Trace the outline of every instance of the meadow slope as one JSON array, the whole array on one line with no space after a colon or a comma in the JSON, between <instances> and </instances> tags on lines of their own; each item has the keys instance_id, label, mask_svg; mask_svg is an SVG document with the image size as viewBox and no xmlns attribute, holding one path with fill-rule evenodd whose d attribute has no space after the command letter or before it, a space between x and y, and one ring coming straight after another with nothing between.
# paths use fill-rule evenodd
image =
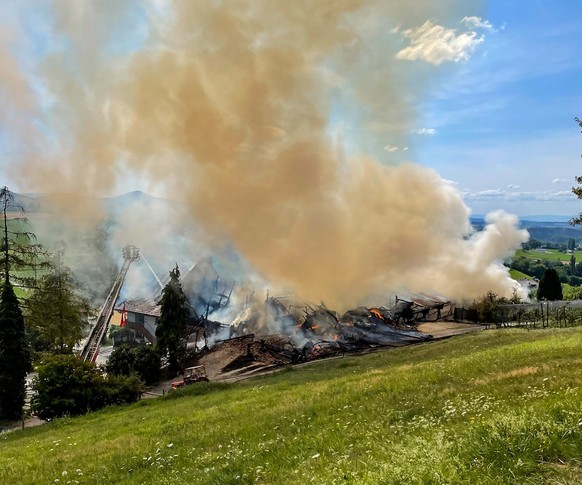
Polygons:
<instances>
[{"instance_id":1,"label":"meadow slope","mask_svg":"<svg viewBox=\"0 0 582 485\"><path fill-rule=\"evenodd\" d=\"M553 330L501 330L487 331L385 352L328 361L230 385L210 384L194 385L172 396L109 409L80 418L59 420L37 428L0 435L0 483L29 484L69 483L186 484L271 483L275 484L338 483L582 483L582 473L582 331L578 328Z\"/></svg>"}]
</instances>

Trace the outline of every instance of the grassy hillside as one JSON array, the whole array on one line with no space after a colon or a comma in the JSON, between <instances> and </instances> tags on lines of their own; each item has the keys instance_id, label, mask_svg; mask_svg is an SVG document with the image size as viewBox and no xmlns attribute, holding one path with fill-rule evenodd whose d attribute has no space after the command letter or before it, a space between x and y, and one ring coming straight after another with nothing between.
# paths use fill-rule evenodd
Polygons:
<instances>
[{"instance_id":1,"label":"grassy hillside","mask_svg":"<svg viewBox=\"0 0 582 485\"><path fill-rule=\"evenodd\" d=\"M547 483L551 477L558 483L581 483L582 468L577 467L582 454L582 333L580 329L553 330L502 330L490 331L364 356L333 360L231 385L194 385L179 394L46 425L0 436L0 483L124 483L131 484L254 483L294 484L317 483Z\"/></svg>"}]
</instances>

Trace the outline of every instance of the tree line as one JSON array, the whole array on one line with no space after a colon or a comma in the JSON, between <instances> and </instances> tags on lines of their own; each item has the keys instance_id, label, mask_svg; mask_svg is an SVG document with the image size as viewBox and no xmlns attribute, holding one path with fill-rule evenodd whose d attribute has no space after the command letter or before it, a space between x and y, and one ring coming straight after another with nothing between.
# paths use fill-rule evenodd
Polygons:
<instances>
[{"instance_id":1,"label":"tree line","mask_svg":"<svg viewBox=\"0 0 582 485\"><path fill-rule=\"evenodd\" d=\"M108 405L134 401L138 399L145 383L157 382L160 375L162 357L167 359L170 373L175 374L183 363L186 347L187 325L187 308L184 295L179 282L179 271L177 267L170 273L170 280L162 295L162 313L156 333L158 346L124 346L114 350L106 369L100 369L91 363L83 362L75 353L75 347L86 334L89 319L97 314L86 294L79 290L79 282L74 273L65 263L66 244L59 241L51 251L44 250L31 231L23 209L15 203L14 195L7 187L0 188L0 211L1 236L0 251L2 276L0 291L0 423L23 419L23 406L26 392L25 379L34 364L38 375L34 384L33 411L43 419L66 415L73 416ZM104 281L103 294L108 291L110 282Z\"/></svg>"}]
</instances>

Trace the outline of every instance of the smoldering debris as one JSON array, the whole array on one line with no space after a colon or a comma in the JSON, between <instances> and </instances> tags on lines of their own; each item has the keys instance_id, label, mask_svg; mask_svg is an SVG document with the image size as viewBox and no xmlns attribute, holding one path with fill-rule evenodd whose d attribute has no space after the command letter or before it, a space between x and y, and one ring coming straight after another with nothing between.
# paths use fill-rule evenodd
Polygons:
<instances>
[{"instance_id":1,"label":"smoldering debris","mask_svg":"<svg viewBox=\"0 0 582 485\"><path fill-rule=\"evenodd\" d=\"M255 300L244 308L230 324L229 338L217 341L209 348L205 348L197 358L196 364L204 364L211 379L238 379L289 364L297 364L327 357L364 352L375 349L404 346L431 340L431 335L417 331L416 327L419 322L434 321L451 316L453 307L450 302L423 296L419 296L409 300L400 299L390 308L383 306L371 308L359 307L348 311L341 315L323 305L301 304L291 297L271 297L261 301ZM206 332L212 336L212 331L207 328ZM216 330L216 322L211 322Z\"/></svg>"},{"instance_id":2,"label":"smoldering debris","mask_svg":"<svg viewBox=\"0 0 582 485\"><path fill-rule=\"evenodd\" d=\"M190 316L187 321L190 329L189 346L194 355L187 365L204 365L210 379L239 379L290 364L299 364L322 358L366 352L379 349L405 346L431 340L431 335L418 329L419 324L453 319L454 304L442 296L418 294L405 298L396 297L390 305L360 306L340 313L322 303L314 304L291 295L259 297L251 286L244 282L237 285L222 277L215 267L212 259L204 258L181 278ZM129 313L143 313L143 319L151 323L151 315L159 315L159 294L147 308L152 307L158 313L142 311L144 307L127 300L122 307ZM128 320L132 329L139 323L133 316Z\"/></svg>"}]
</instances>

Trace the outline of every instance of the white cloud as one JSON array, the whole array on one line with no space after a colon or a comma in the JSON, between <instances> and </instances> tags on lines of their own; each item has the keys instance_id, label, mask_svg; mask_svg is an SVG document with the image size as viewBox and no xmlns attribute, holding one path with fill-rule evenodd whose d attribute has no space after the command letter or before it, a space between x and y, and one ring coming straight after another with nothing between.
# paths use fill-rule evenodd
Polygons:
<instances>
[{"instance_id":1,"label":"white cloud","mask_svg":"<svg viewBox=\"0 0 582 485\"><path fill-rule=\"evenodd\" d=\"M407 151L408 149L408 147L401 147L389 145L385 145L384 150L390 153L396 152L399 151Z\"/></svg>"},{"instance_id":2,"label":"white cloud","mask_svg":"<svg viewBox=\"0 0 582 485\"><path fill-rule=\"evenodd\" d=\"M567 182L568 180L564 178L554 178L552 181L553 184L558 184Z\"/></svg>"},{"instance_id":3,"label":"white cloud","mask_svg":"<svg viewBox=\"0 0 582 485\"><path fill-rule=\"evenodd\" d=\"M512 184L508 184L507 187L507 189L518 189L521 187L518 185Z\"/></svg>"},{"instance_id":4,"label":"white cloud","mask_svg":"<svg viewBox=\"0 0 582 485\"><path fill-rule=\"evenodd\" d=\"M465 16L460 22L464 24L469 28L474 29L482 29L494 31L493 25L488 21L479 17L475 16Z\"/></svg>"},{"instance_id":5,"label":"white cloud","mask_svg":"<svg viewBox=\"0 0 582 485\"><path fill-rule=\"evenodd\" d=\"M413 132L419 135L431 135L431 136L436 134L436 129L432 128L422 128Z\"/></svg>"},{"instance_id":6,"label":"white cloud","mask_svg":"<svg viewBox=\"0 0 582 485\"><path fill-rule=\"evenodd\" d=\"M438 65L445 61L450 61L457 62L461 60L467 60L475 49L477 45L484 41L484 35L478 36L476 32L472 31L456 34L456 29L448 29L440 25L434 24L430 21L426 21L422 26L416 28L404 30L401 35L410 40L410 45L399 51L396 56L400 60L420 60L434 65Z\"/></svg>"},{"instance_id":7,"label":"white cloud","mask_svg":"<svg viewBox=\"0 0 582 485\"><path fill-rule=\"evenodd\" d=\"M464 191L463 194L465 200L476 201L481 201L494 199L498 200L513 201L566 201L575 199L575 196L569 191L531 191L511 192L498 188L494 189L488 189L474 192L468 191Z\"/></svg>"}]
</instances>

